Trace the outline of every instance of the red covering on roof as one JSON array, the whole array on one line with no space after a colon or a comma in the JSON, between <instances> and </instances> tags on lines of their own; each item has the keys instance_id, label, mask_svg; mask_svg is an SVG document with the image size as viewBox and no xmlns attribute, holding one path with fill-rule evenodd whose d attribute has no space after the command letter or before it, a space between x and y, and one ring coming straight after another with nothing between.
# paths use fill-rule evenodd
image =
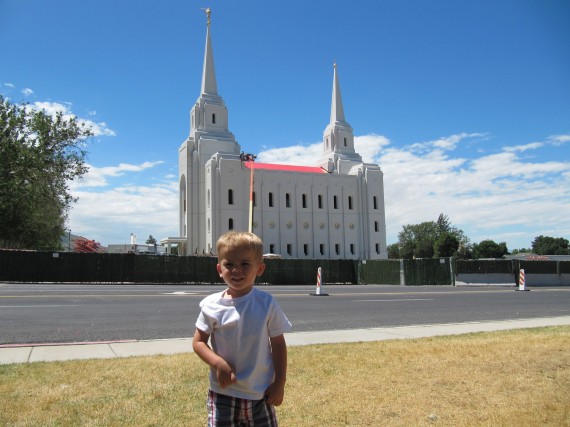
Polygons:
<instances>
[{"instance_id":1,"label":"red covering on roof","mask_svg":"<svg viewBox=\"0 0 570 427\"><path fill-rule=\"evenodd\" d=\"M324 173L328 173L320 167L316 166L297 166L291 165L277 164L261 163L255 162L254 169L258 170L268 170L283 171L292 172L313 173L317 173L321 174ZM251 168L251 162L244 162L244 165L249 168Z\"/></svg>"}]
</instances>

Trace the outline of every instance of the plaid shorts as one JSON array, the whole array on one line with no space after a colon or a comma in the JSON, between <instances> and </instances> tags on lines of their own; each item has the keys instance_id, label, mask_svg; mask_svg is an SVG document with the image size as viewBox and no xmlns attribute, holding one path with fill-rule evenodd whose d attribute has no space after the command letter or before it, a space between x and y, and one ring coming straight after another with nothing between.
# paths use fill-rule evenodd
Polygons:
<instances>
[{"instance_id":1,"label":"plaid shorts","mask_svg":"<svg viewBox=\"0 0 570 427\"><path fill-rule=\"evenodd\" d=\"M278 427L274 406L265 403L265 400L251 400L232 397L217 393L209 389L207 402L208 416L208 427Z\"/></svg>"}]
</instances>

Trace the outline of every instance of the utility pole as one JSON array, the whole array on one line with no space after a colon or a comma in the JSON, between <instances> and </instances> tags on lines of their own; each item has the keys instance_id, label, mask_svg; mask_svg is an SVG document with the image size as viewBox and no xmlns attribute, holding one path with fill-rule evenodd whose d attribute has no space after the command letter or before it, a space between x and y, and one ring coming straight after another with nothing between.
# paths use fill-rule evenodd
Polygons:
<instances>
[{"instance_id":1,"label":"utility pole","mask_svg":"<svg viewBox=\"0 0 570 427\"><path fill-rule=\"evenodd\" d=\"M249 207L248 230L251 233L253 233L253 225L254 203L254 163L257 156L256 155L242 152L240 155L240 158L242 162L246 161L249 162L250 172L250 180L249 203Z\"/></svg>"}]
</instances>

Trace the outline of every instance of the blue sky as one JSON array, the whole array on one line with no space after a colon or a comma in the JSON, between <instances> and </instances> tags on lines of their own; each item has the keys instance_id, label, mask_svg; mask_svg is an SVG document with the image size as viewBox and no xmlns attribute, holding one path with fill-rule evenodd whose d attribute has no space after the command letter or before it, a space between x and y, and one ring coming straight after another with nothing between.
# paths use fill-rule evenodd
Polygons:
<instances>
[{"instance_id":1,"label":"blue sky","mask_svg":"<svg viewBox=\"0 0 570 427\"><path fill-rule=\"evenodd\" d=\"M229 127L245 151L258 154L260 161L312 165L319 157L323 132L329 120L333 65L337 61L346 118L355 131L357 151L368 161L381 165L384 175L388 244L396 242L403 225L435 220L442 212L475 243L488 239L507 243L509 249L530 247L534 236L545 235L570 239L570 4L567 0L487 0L473 1L449 0L325 0L274 2L248 0L94 1L0 0L0 94L14 102L24 101L48 111L62 110L90 123L96 133L88 147L89 175L71 187L79 200L70 213L69 224L71 231L107 244L128 242L133 232L141 243L151 234L158 239L178 235L177 210L177 151L189 133L189 111L199 95L206 28L203 7L212 7L211 33L219 92L229 109Z\"/></svg>"}]
</instances>

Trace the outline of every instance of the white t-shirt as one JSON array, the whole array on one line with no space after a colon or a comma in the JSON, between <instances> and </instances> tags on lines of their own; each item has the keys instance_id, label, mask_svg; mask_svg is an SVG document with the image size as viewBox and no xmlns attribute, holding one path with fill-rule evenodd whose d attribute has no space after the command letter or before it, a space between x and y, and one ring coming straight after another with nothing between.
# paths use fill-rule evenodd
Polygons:
<instances>
[{"instance_id":1,"label":"white t-shirt","mask_svg":"<svg viewBox=\"0 0 570 427\"><path fill-rule=\"evenodd\" d=\"M253 287L251 292L242 297L234 299L226 299L222 297L224 292L215 293L203 299L200 304L201 312L196 323L196 327L211 336L211 344L213 351L235 368L237 382L225 388L221 387L217 381L215 369L210 370L210 388L218 393L244 399L257 400L263 399L265 391L274 379L274 369L269 338L281 335L291 329L291 324L274 298L269 294Z\"/></svg>"}]
</instances>

